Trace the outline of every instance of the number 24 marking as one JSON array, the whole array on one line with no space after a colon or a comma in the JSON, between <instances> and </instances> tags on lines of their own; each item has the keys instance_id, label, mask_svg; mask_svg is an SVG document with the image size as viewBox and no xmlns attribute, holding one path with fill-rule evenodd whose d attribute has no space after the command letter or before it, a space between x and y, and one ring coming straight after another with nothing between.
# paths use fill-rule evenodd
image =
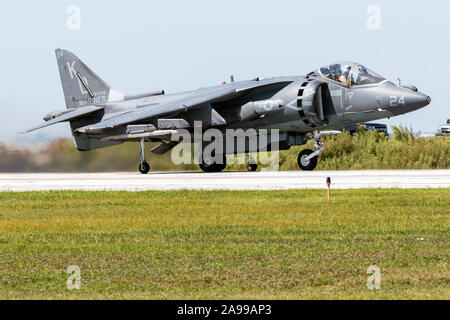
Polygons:
<instances>
[{"instance_id":1,"label":"number 24 marking","mask_svg":"<svg viewBox=\"0 0 450 320\"><path fill-rule=\"evenodd\" d=\"M405 105L405 97L403 96L399 97L395 96L390 96L390 106L393 107L397 106L398 105Z\"/></svg>"}]
</instances>

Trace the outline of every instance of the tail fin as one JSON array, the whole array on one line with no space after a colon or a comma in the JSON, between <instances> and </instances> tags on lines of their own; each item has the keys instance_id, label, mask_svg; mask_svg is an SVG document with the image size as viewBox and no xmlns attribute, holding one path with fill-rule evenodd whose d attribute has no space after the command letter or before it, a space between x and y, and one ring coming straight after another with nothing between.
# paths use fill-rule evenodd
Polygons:
<instances>
[{"instance_id":1,"label":"tail fin","mask_svg":"<svg viewBox=\"0 0 450 320\"><path fill-rule=\"evenodd\" d=\"M76 56L72 53L66 50L56 48L55 52L67 109L73 108L77 108L89 105L103 105L107 102L112 101L120 101L124 99L124 95L115 91ZM87 117L83 117L70 121L72 131L77 149L81 151L91 150L110 146L122 143L121 142L101 141L103 140L74 134L74 132L77 128L101 121L102 113L98 114L93 114Z\"/></svg>"},{"instance_id":2,"label":"tail fin","mask_svg":"<svg viewBox=\"0 0 450 320\"><path fill-rule=\"evenodd\" d=\"M60 49L56 49L55 51L62 85L64 93L67 108L75 108L90 105L103 105L109 101L120 101L124 99L124 95L114 90L77 57L72 53L66 50Z\"/></svg>"}]
</instances>

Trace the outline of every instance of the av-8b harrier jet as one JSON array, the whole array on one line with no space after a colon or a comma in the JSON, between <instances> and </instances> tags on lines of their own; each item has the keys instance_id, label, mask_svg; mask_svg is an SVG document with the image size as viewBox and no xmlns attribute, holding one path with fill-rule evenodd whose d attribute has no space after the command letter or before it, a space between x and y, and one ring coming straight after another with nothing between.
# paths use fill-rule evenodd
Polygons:
<instances>
[{"instance_id":1,"label":"av-8b harrier jet","mask_svg":"<svg viewBox=\"0 0 450 320\"><path fill-rule=\"evenodd\" d=\"M162 155L172 149L177 143L171 140L171 136L179 130L194 130L194 121L201 121L203 131L213 127L225 133L226 129L279 129L277 149L284 150L296 145L302 145L312 138L315 150L303 150L298 157L298 165L303 170L313 170L323 149L322 137L332 131L351 124L392 117L416 110L430 104L432 98L419 92L417 87L396 85L362 65L354 62L340 62L323 67L304 76L261 78L244 81L235 81L231 76L231 82L187 92L165 94L163 90L137 95L127 95L114 90L71 52L57 48L56 55L67 109L53 112L44 117L45 122L32 128L28 132L61 122L70 122L76 148L81 151L97 149L129 141L141 141L141 155L139 171L144 174L149 172L150 167L145 158L144 142L160 142L151 152ZM225 154L203 159L199 164L202 170L208 172L220 172L226 167ZM248 143L232 153L245 153L276 150L269 141L252 148ZM249 163L247 167L251 172L257 169L255 163Z\"/></svg>"}]
</instances>

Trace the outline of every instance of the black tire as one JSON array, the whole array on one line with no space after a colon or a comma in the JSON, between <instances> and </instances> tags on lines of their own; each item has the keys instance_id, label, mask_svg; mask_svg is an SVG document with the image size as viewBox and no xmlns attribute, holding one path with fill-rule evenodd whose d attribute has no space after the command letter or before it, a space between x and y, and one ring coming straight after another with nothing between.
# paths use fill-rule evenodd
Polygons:
<instances>
[{"instance_id":1,"label":"black tire","mask_svg":"<svg viewBox=\"0 0 450 320\"><path fill-rule=\"evenodd\" d=\"M205 172L220 172L224 170L226 166L226 164L213 164L209 165L203 164L199 164L200 169Z\"/></svg>"},{"instance_id":2,"label":"black tire","mask_svg":"<svg viewBox=\"0 0 450 320\"><path fill-rule=\"evenodd\" d=\"M223 171L226 167L226 163L224 159L224 163L220 164L215 164L215 166L213 172L219 172Z\"/></svg>"},{"instance_id":3,"label":"black tire","mask_svg":"<svg viewBox=\"0 0 450 320\"><path fill-rule=\"evenodd\" d=\"M148 162L144 161L145 162L141 162L139 166L139 172L143 174L147 174L150 170L150 166Z\"/></svg>"},{"instance_id":4,"label":"black tire","mask_svg":"<svg viewBox=\"0 0 450 320\"><path fill-rule=\"evenodd\" d=\"M219 164L216 163L208 164L203 163L199 164L200 169L205 172L220 172L224 170L226 166L226 157L227 156L223 155L223 163Z\"/></svg>"},{"instance_id":5,"label":"black tire","mask_svg":"<svg viewBox=\"0 0 450 320\"><path fill-rule=\"evenodd\" d=\"M204 172L212 172L211 169L212 165L199 164L200 169Z\"/></svg>"},{"instance_id":6,"label":"black tire","mask_svg":"<svg viewBox=\"0 0 450 320\"><path fill-rule=\"evenodd\" d=\"M248 163L247 165L247 169L249 172L253 172L257 170L257 164L255 163Z\"/></svg>"},{"instance_id":7,"label":"black tire","mask_svg":"<svg viewBox=\"0 0 450 320\"><path fill-rule=\"evenodd\" d=\"M299 153L297 161L299 168L304 171L312 171L316 168L317 164L318 158L317 156L309 160L310 161L305 161L304 158L308 156L314 152L315 151L313 151L309 149L305 149Z\"/></svg>"}]
</instances>

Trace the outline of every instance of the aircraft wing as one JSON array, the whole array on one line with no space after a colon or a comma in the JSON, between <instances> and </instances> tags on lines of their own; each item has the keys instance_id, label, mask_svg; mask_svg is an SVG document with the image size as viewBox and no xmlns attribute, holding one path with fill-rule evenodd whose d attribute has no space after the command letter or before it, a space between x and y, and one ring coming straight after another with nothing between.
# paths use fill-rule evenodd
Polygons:
<instances>
[{"instance_id":1,"label":"aircraft wing","mask_svg":"<svg viewBox=\"0 0 450 320\"><path fill-rule=\"evenodd\" d=\"M275 85L283 85L289 83L288 81L269 81L256 82L245 88L238 88L232 84L225 85L214 88L205 88L197 90L190 96L177 100L164 103L157 105L145 106L140 108L100 122L77 129L78 132L85 133L97 133L105 129L109 129L147 119L157 116L164 116L184 111L201 108L210 103L227 100L242 94L252 89Z\"/></svg>"},{"instance_id":2,"label":"aircraft wing","mask_svg":"<svg viewBox=\"0 0 450 320\"><path fill-rule=\"evenodd\" d=\"M68 121L94 112L102 109L105 107L99 106L85 106L87 107L76 108L52 119L39 124L21 133L26 133L42 128L61 122Z\"/></svg>"},{"instance_id":3,"label":"aircraft wing","mask_svg":"<svg viewBox=\"0 0 450 320\"><path fill-rule=\"evenodd\" d=\"M76 130L82 133L95 133L105 129L113 128L119 126L150 118L155 116L159 116L171 114L181 111L186 111L213 102L217 99L232 95L236 92L235 88L231 86L226 86L215 89L201 89L190 96L177 100L165 103L162 103L158 105L146 106L140 108L95 124L87 126L78 129Z\"/></svg>"}]
</instances>

